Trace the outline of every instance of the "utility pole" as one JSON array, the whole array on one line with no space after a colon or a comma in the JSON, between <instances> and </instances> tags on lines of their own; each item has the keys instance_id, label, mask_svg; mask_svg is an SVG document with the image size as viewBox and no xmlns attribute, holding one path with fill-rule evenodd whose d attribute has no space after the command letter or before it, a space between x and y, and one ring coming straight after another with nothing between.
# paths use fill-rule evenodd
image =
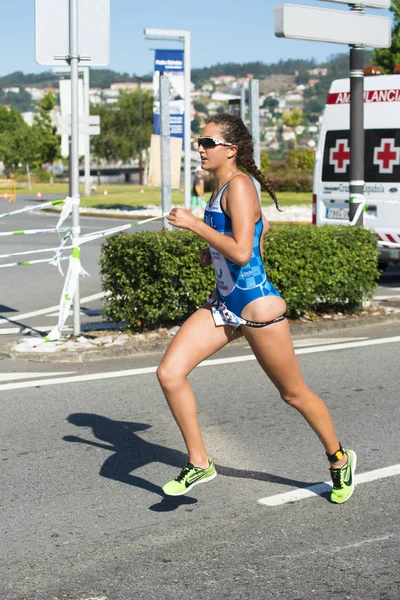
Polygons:
<instances>
[{"instance_id":1,"label":"utility pole","mask_svg":"<svg viewBox=\"0 0 400 600\"><path fill-rule=\"evenodd\" d=\"M139 86L139 185L142 186L143 184L143 117L142 94L142 82L143 78L139 76L135 76Z\"/></svg>"},{"instance_id":2,"label":"utility pole","mask_svg":"<svg viewBox=\"0 0 400 600\"><path fill-rule=\"evenodd\" d=\"M78 0L69 0L69 28L70 54L69 58L71 73L71 136L70 159L70 174L71 196L75 196L79 197L79 123L78 100L78 82L79 76L78 71L79 65L78 42ZM73 301L73 331L75 337L79 336L81 331L80 318L80 301L79 278L78 279ZM72 208L72 244L74 248L77 247L77 239L80 233L79 220L79 203Z\"/></svg>"}]
</instances>

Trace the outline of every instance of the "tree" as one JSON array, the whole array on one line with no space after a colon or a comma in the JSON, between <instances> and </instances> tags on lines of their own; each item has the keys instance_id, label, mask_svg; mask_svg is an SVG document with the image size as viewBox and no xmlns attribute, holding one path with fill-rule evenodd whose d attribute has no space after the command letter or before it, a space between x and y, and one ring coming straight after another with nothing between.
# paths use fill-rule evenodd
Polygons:
<instances>
[{"instance_id":1,"label":"tree","mask_svg":"<svg viewBox=\"0 0 400 600\"><path fill-rule=\"evenodd\" d=\"M269 172L270 164L270 160L269 155L265 152L261 152L260 157L260 169L263 174L267 174Z\"/></svg>"},{"instance_id":2,"label":"tree","mask_svg":"<svg viewBox=\"0 0 400 600\"><path fill-rule=\"evenodd\" d=\"M51 117L51 112L56 103L56 97L53 92L49 92L42 99L39 106L39 113L35 116L32 128L33 134L35 135L38 148L38 152L42 163L46 163L51 165L56 158L60 157L60 137L56 135L56 127L53 125Z\"/></svg>"},{"instance_id":3,"label":"tree","mask_svg":"<svg viewBox=\"0 0 400 600\"><path fill-rule=\"evenodd\" d=\"M288 152L285 158L285 160L289 168L294 169L305 172L312 173L314 168L315 158L315 154L314 150L306 148L302 148L295 150L293 149Z\"/></svg>"},{"instance_id":4,"label":"tree","mask_svg":"<svg viewBox=\"0 0 400 600\"><path fill-rule=\"evenodd\" d=\"M279 101L275 98L270 96L265 98L262 108L269 108L271 112L276 108L279 106Z\"/></svg>"},{"instance_id":5,"label":"tree","mask_svg":"<svg viewBox=\"0 0 400 600\"><path fill-rule=\"evenodd\" d=\"M140 145L140 127L142 128L143 150L150 146L150 138L153 131L153 97L151 93L135 90L133 93L122 93L117 102L111 105L102 105L92 108L92 114L100 115L101 131L100 136L94 136L91 141L92 152L97 159L104 159L110 161L116 161L120 160L125 162L134 159L138 156ZM142 123L140 123L140 93L142 93Z\"/></svg>"},{"instance_id":6,"label":"tree","mask_svg":"<svg viewBox=\"0 0 400 600\"><path fill-rule=\"evenodd\" d=\"M285 125L293 130L295 138L294 139L294 150L297 151L297 135L296 128L303 123L303 113L301 109L296 107L288 113L283 113L283 120Z\"/></svg>"},{"instance_id":7,"label":"tree","mask_svg":"<svg viewBox=\"0 0 400 600\"><path fill-rule=\"evenodd\" d=\"M373 51L372 58L372 63L381 68L383 72L389 74L393 73L394 68L396 64L400 64L400 0L392 0L390 9L394 16L394 24L392 32L392 44L390 48L376 49Z\"/></svg>"},{"instance_id":8,"label":"tree","mask_svg":"<svg viewBox=\"0 0 400 600\"><path fill-rule=\"evenodd\" d=\"M16 169L21 165L28 166L33 168L40 164L40 156L36 136L32 128L26 124L21 115L16 109L8 109L0 105L0 158L3 162L7 171L12 169Z\"/></svg>"},{"instance_id":9,"label":"tree","mask_svg":"<svg viewBox=\"0 0 400 600\"><path fill-rule=\"evenodd\" d=\"M192 133L196 134L200 133L201 129L201 123L200 118L196 115L192 121L191 124L191 129Z\"/></svg>"}]
</instances>

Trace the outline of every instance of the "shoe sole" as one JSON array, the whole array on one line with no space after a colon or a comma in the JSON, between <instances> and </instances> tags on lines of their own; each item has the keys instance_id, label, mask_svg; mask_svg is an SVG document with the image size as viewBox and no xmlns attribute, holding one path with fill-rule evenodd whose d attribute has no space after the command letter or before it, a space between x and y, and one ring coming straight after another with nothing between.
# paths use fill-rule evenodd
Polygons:
<instances>
[{"instance_id":1,"label":"shoe sole","mask_svg":"<svg viewBox=\"0 0 400 600\"><path fill-rule=\"evenodd\" d=\"M168 495L169 496L180 496L186 494L196 485L208 482L212 480L217 476L216 470L213 474L208 477L195 482L183 491L178 493L174 493L174 494L164 492L164 494Z\"/></svg>"},{"instance_id":2,"label":"shoe sole","mask_svg":"<svg viewBox=\"0 0 400 600\"><path fill-rule=\"evenodd\" d=\"M352 472L353 484L351 492L347 498L341 502L337 502L333 501L333 503L338 504L342 504L349 500L350 498L353 494L355 486L354 477L356 469L357 461L357 457L356 453L352 450L351 451L353 457L352 468Z\"/></svg>"}]
</instances>

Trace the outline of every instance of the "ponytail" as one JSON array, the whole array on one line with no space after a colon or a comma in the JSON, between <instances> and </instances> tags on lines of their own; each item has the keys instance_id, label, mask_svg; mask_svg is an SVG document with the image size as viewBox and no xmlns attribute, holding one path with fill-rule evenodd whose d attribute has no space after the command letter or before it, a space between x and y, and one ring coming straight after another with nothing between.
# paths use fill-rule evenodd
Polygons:
<instances>
[{"instance_id":1,"label":"ponytail","mask_svg":"<svg viewBox=\"0 0 400 600\"><path fill-rule=\"evenodd\" d=\"M262 189L268 193L274 202L276 207L278 211L283 212L279 206L278 199L276 195L274 187L271 183L263 174L258 168L253 158L249 160L243 161L238 160L237 164L244 167L252 177L258 181Z\"/></svg>"},{"instance_id":2,"label":"ponytail","mask_svg":"<svg viewBox=\"0 0 400 600\"><path fill-rule=\"evenodd\" d=\"M254 160L254 147L253 140L246 126L240 117L225 113L219 113L209 118L208 123L213 123L220 125L226 141L238 147L236 159L236 163L238 167L242 167L260 183L262 189L268 193L274 202L277 209L282 212L278 204L278 200L273 186L270 181L266 178L258 168Z\"/></svg>"}]
</instances>

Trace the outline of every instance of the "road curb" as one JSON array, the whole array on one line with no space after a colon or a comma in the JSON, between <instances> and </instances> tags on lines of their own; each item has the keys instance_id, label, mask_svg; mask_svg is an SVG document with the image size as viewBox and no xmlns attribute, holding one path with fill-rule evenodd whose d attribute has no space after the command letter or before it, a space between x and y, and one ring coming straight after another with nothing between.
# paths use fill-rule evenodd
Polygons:
<instances>
[{"instance_id":1,"label":"road curb","mask_svg":"<svg viewBox=\"0 0 400 600\"><path fill-rule=\"evenodd\" d=\"M76 350L70 351L66 349L54 353L26 352L20 353L12 350L16 346L16 342L11 342L0 349L0 360L23 360L31 362L52 363L76 363L97 362L103 360L113 360L151 354L161 353L165 351L172 339L173 335L166 335L157 339L131 341L121 346L112 346L100 349ZM400 322L400 311L382 315L350 317L343 319L330 320L307 323L291 323L290 328L293 338L297 339L315 334L336 332L354 329L364 326L375 326L388 324L392 322ZM239 347L248 345L247 339L242 338L231 342L231 346Z\"/></svg>"}]
</instances>

